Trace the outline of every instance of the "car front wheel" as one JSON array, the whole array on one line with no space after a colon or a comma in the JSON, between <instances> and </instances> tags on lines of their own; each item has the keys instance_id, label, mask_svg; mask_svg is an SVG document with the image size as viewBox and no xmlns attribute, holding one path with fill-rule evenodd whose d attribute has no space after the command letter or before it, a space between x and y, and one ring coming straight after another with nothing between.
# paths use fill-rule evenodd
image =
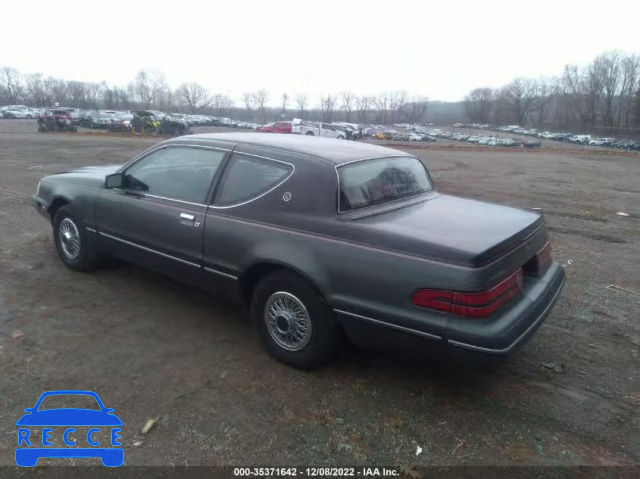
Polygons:
<instances>
[{"instance_id":1,"label":"car front wheel","mask_svg":"<svg viewBox=\"0 0 640 479\"><path fill-rule=\"evenodd\" d=\"M77 271L88 270L96 266L97 262L97 256L94 243L89 240L84 224L80 218L79 219L70 206L66 205L58 209L54 217L53 224L54 240L57 252L60 258L67 267Z\"/></svg>"},{"instance_id":2,"label":"car front wheel","mask_svg":"<svg viewBox=\"0 0 640 479\"><path fill-rule=\"evenodd\" d=\"M259 282L252 295L251 308L251 315L260 337L269 354L280 362L296 368L311 368L327 363L335 353L340 342L341 334L335 320L333 312L322 296L310 283L300 276L289 271L278 271L269 275Z\"/></svg>"}]
</instances>

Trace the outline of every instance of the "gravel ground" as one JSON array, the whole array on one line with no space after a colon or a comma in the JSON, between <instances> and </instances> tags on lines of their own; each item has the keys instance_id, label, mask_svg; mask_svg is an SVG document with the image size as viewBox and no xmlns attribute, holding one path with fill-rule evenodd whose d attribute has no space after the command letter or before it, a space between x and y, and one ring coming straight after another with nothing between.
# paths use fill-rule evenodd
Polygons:
<instances>
[{"instance_id":1,"label":"gravel ground","mask_svg":"<svg viewBox=\"0 0 640 479\"><path fill-rule=\"evenodd\" d=\"M41 176L69 168L123 162L159 140L153 139L34 133L34 122L0 121L0 436L0 465L13 465L16 436L15 420L46 390L67 388L95 390L124 422L125 465L282 465L286 464L519 465L631 465L640 463L640 274L640 157L526 152L496 155L490 151L415 151L428 166L440 191L519 206L544 208L557 260L565 265L569 282L555 310L531 340L499 368L488 372L468 365L449 367L442 361L351 349L330 366L314 373L292 370L267 358L241 311L157 275L123 264L85 274L71 272L55 257L50 225L31 208L30 199ZM149 418L160 418L155 428L144 438L139 432ZM49 463L86 464L92 461L61 460Z\"/></svg>"}]
</instances>

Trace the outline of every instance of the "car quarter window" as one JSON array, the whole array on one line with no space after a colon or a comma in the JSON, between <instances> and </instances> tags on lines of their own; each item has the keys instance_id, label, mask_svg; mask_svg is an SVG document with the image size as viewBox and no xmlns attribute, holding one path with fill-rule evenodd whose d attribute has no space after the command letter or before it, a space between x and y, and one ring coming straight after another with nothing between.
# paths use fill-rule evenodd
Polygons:
<instances>
[{"instance_id":1,"label":"car quarter window","mask_svg":"<svg viewBox=\"0 0 640 479\"><path fill-rule=\"evenodd\" d=\"M276 186L284 180L292 173L293 169L291 165L271 160L265 160L241 154L234 154L223 176L218 194L214 203L215 206L230 206L253 200Z\"/></svg>"},{"instance_id":2,"label":"car quarter window","mask_svg":"<svg viewBox=\"0 0 640 479\"><path fill-rule=\"evenodd\" d=\"M197 203L204 203L212 181L226 153L225 151L188 147L167 147L153 152L137 162L125 171L125 188L167 198Z\"/></svg>"}]
</instances>

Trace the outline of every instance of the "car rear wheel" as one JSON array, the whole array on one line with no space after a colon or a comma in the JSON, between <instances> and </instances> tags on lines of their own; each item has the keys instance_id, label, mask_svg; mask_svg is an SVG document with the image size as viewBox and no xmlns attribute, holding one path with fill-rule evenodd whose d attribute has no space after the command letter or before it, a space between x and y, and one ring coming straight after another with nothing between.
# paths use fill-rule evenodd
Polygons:
<instances>
[{"instance_id":1,"label":"car rear wheel","mask_svg":"<svg viewBox=\"0 0 640 479\"><path fill-rule=\"evenodd\" d=\"M340 342L341 334L330 307L313 285L295 273L288 271L276 271L260 281L253 293L251 303L251 316L260 337L269 354L280 362L296 368L312 368L320 366L329 361L335 353Z\"/></svg>"},{"instance_id":2,"label":"car rear wheel","mask_svg":"<svg viewBox=\"0 0 640 479\"><path fill-rule=\"evenodd\" d=\"M314 136L314 133L310 131L308 132L304 135L313 136Z\"/></svg>"},{"instance_id":3,"label":"car rear wheel","mask_svg":"<svg viewBox=\"0 0 640 479\"><path fill-rule=\"evenodd\" d=\"M89 240L85 226L81 219L77 217L73 210L69 205L65 205L57 210L53 223L54 240L57 252L60 258L68 268L78 271L93 269L97 263L97 255L94 242Z\"/></svg>"}]
</instances>

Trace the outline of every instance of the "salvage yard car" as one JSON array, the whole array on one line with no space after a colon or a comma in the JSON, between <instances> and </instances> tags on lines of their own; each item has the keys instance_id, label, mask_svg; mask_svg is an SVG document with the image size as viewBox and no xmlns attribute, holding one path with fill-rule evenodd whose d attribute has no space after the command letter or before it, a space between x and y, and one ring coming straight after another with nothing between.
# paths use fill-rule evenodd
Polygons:
<instances>
[{"instance_id":1,"label":"salvage yard car","mask_svg":"<svg viewBox=\"0 0 640 479\"><path fill-rule=\"evenodd\" d=\"M330 360L344 334L357 343L368 335L419 339L427 350L432 344L502 356L524 342L551 311L564 283L564 269L552 259L544 217L539 211L514 208L438 193L424 164L412 155L375 145L298 135L235 133L191 135L162 142L121 166L99 166L48 176L40 181L32 203L52 223L55 246L62 262L72 270L87 270L99 264L100 258L111 255L155 270L246 305L261 339L271 356L293 367L313 367Z\"/></svg>"}]
</instances>

